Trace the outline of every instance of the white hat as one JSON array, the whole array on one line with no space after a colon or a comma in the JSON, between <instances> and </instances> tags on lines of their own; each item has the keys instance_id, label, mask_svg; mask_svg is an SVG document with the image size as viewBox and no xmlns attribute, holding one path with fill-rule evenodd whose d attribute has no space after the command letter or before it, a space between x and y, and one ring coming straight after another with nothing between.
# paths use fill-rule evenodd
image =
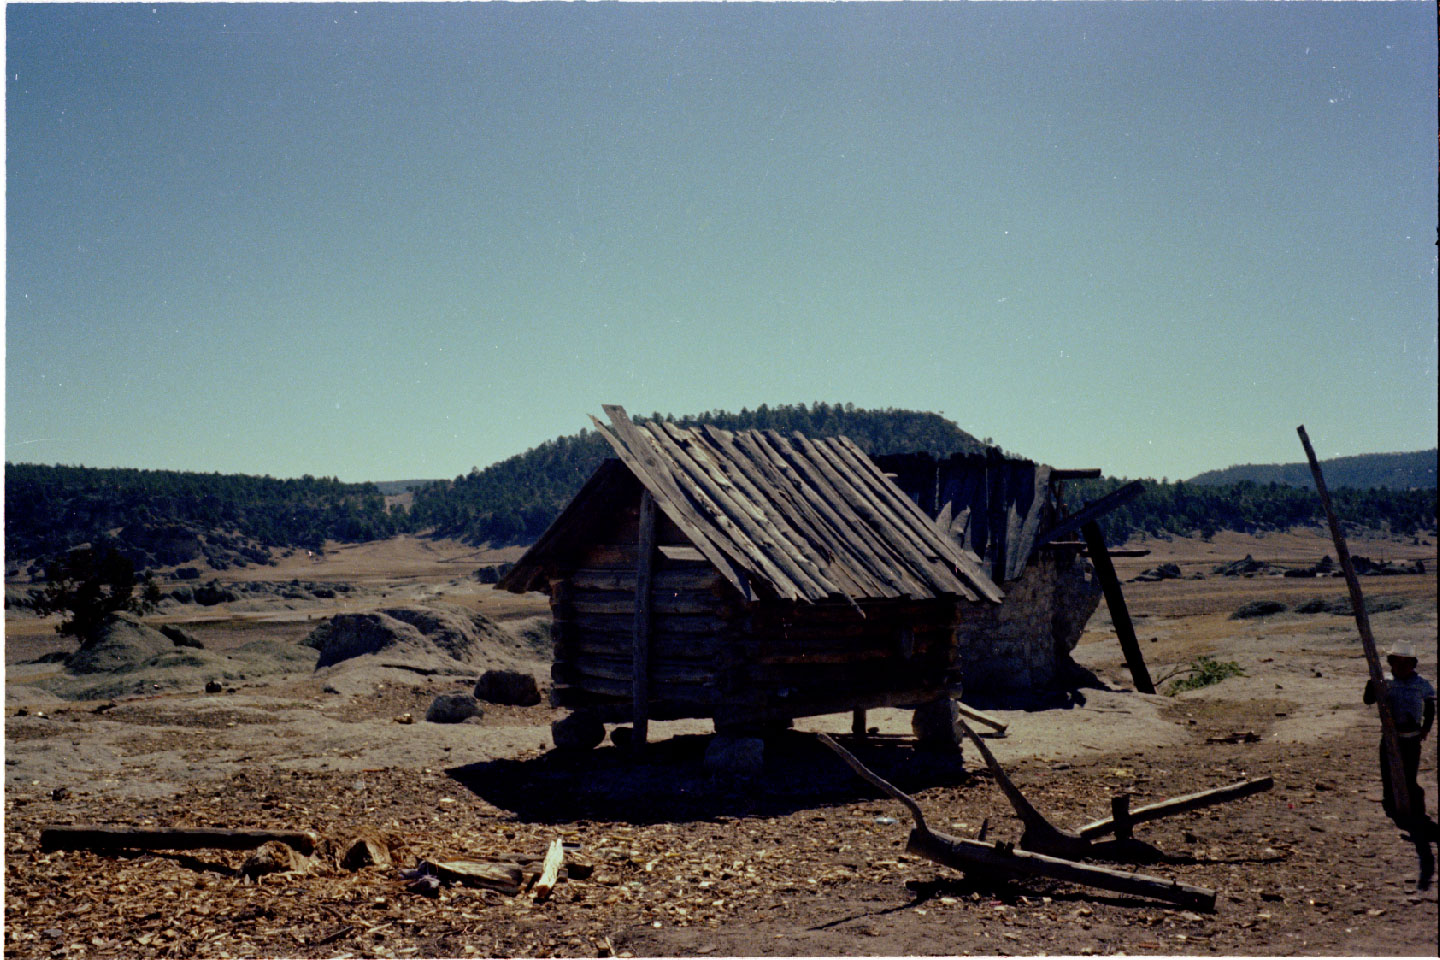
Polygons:
<instances>
[{"instance_id":1,"label":"white hat","mask_svg":"<svg viewBox=\"0 0 1440 960\"><path fill-rule=\"evenodd\" d=\"M1413 643L1406 641L1401 641L1393 644L1387 652L1387 657L1394 658L1399 658L1418 659Z\"/></svg>"}]
</instances>

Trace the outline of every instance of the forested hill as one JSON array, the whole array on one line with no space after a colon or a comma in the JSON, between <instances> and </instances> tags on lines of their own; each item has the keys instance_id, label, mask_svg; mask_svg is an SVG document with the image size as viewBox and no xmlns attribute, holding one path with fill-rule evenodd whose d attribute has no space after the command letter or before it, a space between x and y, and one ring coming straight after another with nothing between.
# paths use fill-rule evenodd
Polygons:
<instances>
[{"instance_id":1,"label":"forested hill","mask_svg":"<svg viewBox=\"0 0 1440 960\"><path fill-rule=\"evenodd\" d=\"M141 568L205 561L216 568L268 560L270 547L319 548L326 539L355 542L388 537L405 528L405 515L387 511L382 494L371 484L344 484L334 478L275 479L267 476L207 474L172 471L6 463L5 474L5 539L7 566L57 554L83 542L109 541Z\"/></svg>"},{"instance_id":2,"label":"forested hill","mask_svg":"<svg viewBox=\"0 0 1440 960\"><path fill-rule=\"evenodd\" d=\"M1426 451L1371 454L1343 457L1321 461L1327 488L1351 487L1359 489L1386 488L1391 490L1432 489L1437 487L1437 460L1440 456L1440 450L1432 449ZM1298 462L1282 464L1248 464L1207 471L1192 478L1189 483L1196 485L1222 485L1248 481L1259 484L1277 483L1283 485L1314 489L1314 483L1307 463Z\"/></svg>"},{"instance_id":3,"label":"forested hill","mask_svg":"<svg viewBox=\"0 0 1440 960\"><path fill-rule=\"evenodd\" d=\"M532 540L542 533L612 450L600 434L584 429L577 434L560 437L506 460L449 481L438 482L415 491L409 515L412 526L475 542L520 542ZM870 454L925 451L942 458L954 453L983 451L987 445L938 414L904 410L862 410L848 404L815 403L743 409L738 413L715 411L681 418L657 413L634 420L664 419L686 427L704 423L730 430L771 429L784 433L799 432L814 438L845 435Z\"/></svg>"}]
</instances>

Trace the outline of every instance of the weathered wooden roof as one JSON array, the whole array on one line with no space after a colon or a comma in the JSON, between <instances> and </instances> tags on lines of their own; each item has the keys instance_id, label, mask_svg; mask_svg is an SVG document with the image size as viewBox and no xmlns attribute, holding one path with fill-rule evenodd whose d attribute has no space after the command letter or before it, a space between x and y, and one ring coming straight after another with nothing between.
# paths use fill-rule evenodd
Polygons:
<instances>
[{"instance_id":1,"label":"weathered wooden roof","mask_svg":"<svg viewBox=\"0 0 1440 960\"><path fill-rule=\"evenodd\" d=\"M811 439L796 433L787 438L774 431L727 431L709 426L683 428L664 421L634 425L621 407L605 406L613 426L594 425L661 510L745 598L753 597L755 585L782 599L810 601L956 597L999 602L1004 595L981 568L976 557L954 542L847 438ZM539 563L550 532L516 566Z\"/></svg>"}]
</instances>

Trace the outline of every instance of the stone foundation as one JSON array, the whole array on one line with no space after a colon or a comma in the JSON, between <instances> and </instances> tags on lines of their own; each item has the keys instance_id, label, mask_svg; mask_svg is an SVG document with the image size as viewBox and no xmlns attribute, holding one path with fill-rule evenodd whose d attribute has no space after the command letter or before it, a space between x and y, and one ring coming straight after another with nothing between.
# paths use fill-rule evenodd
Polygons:
<instances>
[{"instance_id":1,"label":"stone foundation","mask_svg":"<svg viewBox=\"0 0 1440 960\"><path fill-rule=\"evenodd\" d=\"M981 697L1038 690L1054 684L1070 661L1070 655L1103 594L1087 561L1057 552L1044 551L1028 565L1018 579L1004 583L1005 599L998 607L973 606L957 630L957 659L966 693Z\"/></svg>"}]
</instances>

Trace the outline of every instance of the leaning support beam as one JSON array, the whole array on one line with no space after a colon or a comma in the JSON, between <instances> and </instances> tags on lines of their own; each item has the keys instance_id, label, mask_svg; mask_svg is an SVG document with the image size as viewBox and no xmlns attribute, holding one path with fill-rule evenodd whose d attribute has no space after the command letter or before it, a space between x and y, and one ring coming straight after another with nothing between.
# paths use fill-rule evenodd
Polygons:
<instances>
[{"instance_id":1,"label":"leaning support beam","mask_svg":"<svg viewBox=\"0 0 1440 960\"><path fill-rule=\"evenodd\" d=\"M1273 777L1262 777L1169 799L1128 811L1128 821L1130 825L1164 818L1206 807L1239 799L1270 790L1274 785ZM1089 839L1115 831L1115 817L1109 817L1087 824L1079 829L1078 836Z\"/></svg>"},{"instance_id":2,"label":"leaning support beam","mask_svg":"<svg viewBox=\"0 0 1440 960\"><path fill-rule=\"evenodd\" d=\"M1214 890L1167 880L1157 877L1096 866L980 841L954 837L916 827L910 835L906 850L946 866L973 874L990 874L1012 879L1034 876L1042 876L1126 894L1151 897L1192 909L1214 912L1216 895Z\"/></svg>"},{"instance_id":3,"label":"leaning support beam","mask_svg":"<svg viewBox=\"0 0 1440 960\"><path fill-rule=\"evenodd\" d=\"M1156 691L1144 661L1128 610L1120 583L1104 541L1103 534L1097 522L1091 521L1082 526L1082 533L1088 546L1092 563L1103 590L1115 630L1137 691L1153 695Z\"/></svg>"},{"instance_id":4,"label":"leaning support beam","mask_svg":"<svg viewBox=\"0 0 1440 960\"><path fill-rule=\"evenodd\" d=\"M1351 605L1367 662L1371 679L1377 692L1377 703L1382 726L1382 740L1392 788L1396 817L1402 824L1410 818L1412 806L1408 782L1399 752L1396 728L1389 707L1388 689L1372 632L1358 579L1318 461L1305 428L1302 424L1297 428L1326 517L1351 599Z\"/></svg>"},{"instance_id":5,"label":"leaning support beam","mask_svg":"<svg viewBox=\"0 0 1440 960\"><path fill-rule=\"evenodd\" d=\"M277 841L285 844L303 855L312 854L319 839L315 833L308 831L281 831L254 829L105 827L85 825L45 827L39 837L42 850L86 850L96 852L124 850L183 850L208 849L244 850L257 848L268 842Z\"/></svg>"}]
</instances>

